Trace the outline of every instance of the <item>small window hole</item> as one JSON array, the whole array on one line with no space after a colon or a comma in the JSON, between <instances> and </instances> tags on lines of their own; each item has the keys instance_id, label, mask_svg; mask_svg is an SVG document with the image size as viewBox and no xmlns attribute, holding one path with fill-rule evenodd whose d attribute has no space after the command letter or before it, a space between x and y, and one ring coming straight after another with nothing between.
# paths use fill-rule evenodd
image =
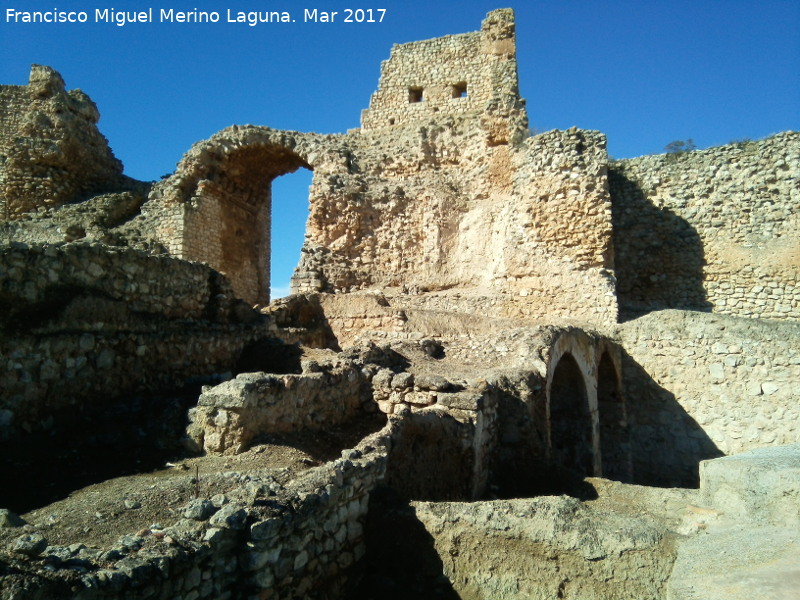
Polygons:
<instances>
[{"instance_id":1,"label":"small window hole","mask_svg":"<svg viewBox=\"0 0 800 600\"><path fill-rule=\"evenodd\" d=\"M419 87L410 87L409 90L409 103L418 103L423 101L423 88Z\"/></svg>"},{"instance_id":2,"label":"small window hole","mask_svg":"<svg viewBox=\"0 0 800 600\"><path fill-rule=\"evenodd\" d=\"M452 86L452 98L467 98L467 86L466 82L460 82Z\"/></svg>"}]
</instances>

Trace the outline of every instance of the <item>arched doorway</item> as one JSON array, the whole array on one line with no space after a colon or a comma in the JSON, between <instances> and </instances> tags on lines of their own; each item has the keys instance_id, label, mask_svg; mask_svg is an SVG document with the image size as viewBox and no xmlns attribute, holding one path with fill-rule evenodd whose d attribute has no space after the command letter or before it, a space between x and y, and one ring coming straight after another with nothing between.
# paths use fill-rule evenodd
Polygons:
<instances>
[{"instance_id":1,"label":"arched doorway","mask_svg":"<svg viewBox=\"0 0 800 600\"><path fill-rule=\"evenodd\" d=\"M597 389L600 433L600 444L603 476L612 479L623 481L628 481L630 477L630 459L627 435L627 418L617 370L608 352L603 352L598 367L598 385Z\"/></svg>"},{"instance_id":2,"label":"arched doorway","mask_svg":"<svg viewBox=\"0 0 800 600\"><path fill-rule=\"evenodd\" d=\"M305 237L305 231L309 210L309 190L312 179L312 172L304 167L294 172L278 177L272 183L272 218L273 228L271 240L270 299L274 300L290 294L290 280L299 262L301 250Z\"/></svg>"},{"instance_id":3,"label":"arched doorway","mask_svg":"<svg viewBox=\"0 0 800 600\"><path fill-rule=\"evenodd\" d=\"M303 167L310 170L310 166L303 157L292 149L279 143L264 140L234 148L208 165L198 182L184 214L183 258L205 262L226 275L236 295L250 303L267 303L270 299L272 207L272 183L277 177L294 172ZM302 206L307 213L308 202L304 200Z\"/></svg>"},{"instance_id":4,"label":"arched doorway","mask_svg":"<svg viewBox=\"0 0 800 600\"><path fill-rule=\"evenodd\" d=\"M571 354L565 353L560 359L553 373L549 394L551 457L554 464L575 471L584 477L594 475L594 456L592 438L592 420L584 378L576 361Z\"/></svg>"}]
</instances>

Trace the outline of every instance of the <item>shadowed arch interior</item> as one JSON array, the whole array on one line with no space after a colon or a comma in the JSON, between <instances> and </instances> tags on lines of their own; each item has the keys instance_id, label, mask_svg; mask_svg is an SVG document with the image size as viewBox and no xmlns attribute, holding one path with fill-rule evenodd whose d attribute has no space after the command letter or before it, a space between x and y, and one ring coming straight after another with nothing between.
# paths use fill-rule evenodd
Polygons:
<instances>
[{"instance_id":1,"label":"shadowed arch interior","mask_svg":"<svg viewBox=\"0 0 800 600\"><path fill-rule=\"evenodd\" d=\"M585 476L593 476L592 423L585 381L577 363L571 354L565 353L560 359L554 371L550 391L550 422L552 457L554 465L567 468Z\"/></svg>"},{"instance_id":2,"label":"shadowed arch interior","mask_svg":"<svg viewBox=\"0 0 800 600\"><path fill-rule=\"evenodd\" d=\"M600 433L600 451L602 459L602 469L604 477L621 481L630 481L631 477L630 466L630 453L628 439L626 412L617 371L612 360L607 352L603 352L598 367L598 386L597 390Z\"/></svg>"}]
</instances>

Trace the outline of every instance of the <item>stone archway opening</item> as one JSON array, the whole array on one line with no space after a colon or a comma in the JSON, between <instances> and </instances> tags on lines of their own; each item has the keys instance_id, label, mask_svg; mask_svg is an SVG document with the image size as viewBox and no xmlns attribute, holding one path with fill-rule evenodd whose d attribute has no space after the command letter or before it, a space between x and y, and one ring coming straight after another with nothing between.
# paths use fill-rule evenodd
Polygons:
<instances>
[{"instance_id":1,"label":"stone archway opening","mask_svg":"<svg viewBox=\"0 0 800 600\"><path fill-rule=\"evenodd\" d=\"M554 465L576 472L582 476L594 476L594 455L592 439L592 420L585 381L577 362L571 354L565 353L560 359L553 373L549 396L551 456Z\"/></svg>"},{"instance_id":2,"label":"stone archway opening","mask_svg":"<svg viewBox=\"0 0 800 600\"><path fill-rule=\"evenodd\" d=\"M602 459L602 471L604 477L621 481L630 481L630 457L627 430L627 416L619 378L617 370L608 352L603 352L598 367L598 385L597 389L600 436L600 451Z\"/></svg>"},{"instance_id":3,"label":"stone archway opening","mask_svg":"<svg viewBox=\"0 0 800 600\"><path fill-rule=\"evenodd\" d=\"M305 232L309 211L309 189L311 185L313 172L306 168L299 168L294 172L277 177L272 183L272 220L274 224L271 239L270 300L274 300L290 294L290 280L300 260L300 256L305 237Z\"/></svg>"},{"instance_id":4,"label":"stone archway opening","mask_svg":"<svg viewBox=\"0 0 800 600\"><path fill-rule=\"evenodd\" d=\"M261 143L245 146L226 153L198 184L185 218L184 252L187 258L205 262L226 275L236 295L251 304L266 304L270 301L272 210L272 183L277 177L294 172L302 167L311 170L311 166L296 151L277 143Z\"/></svg>"}]
</instances>

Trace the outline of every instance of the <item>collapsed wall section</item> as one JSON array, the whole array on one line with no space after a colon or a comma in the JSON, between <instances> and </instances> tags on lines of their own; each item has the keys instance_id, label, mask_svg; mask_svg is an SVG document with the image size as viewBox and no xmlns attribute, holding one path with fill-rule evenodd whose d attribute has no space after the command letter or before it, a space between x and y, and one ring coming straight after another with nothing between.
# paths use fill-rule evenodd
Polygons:
<instances>
[{"instance_id":1,"label":"collapsed wall section","mask_svg":"<svg viewBox=\"0 0 800 600\"><path fill-rule=\"evenodd\" d=\"M5 530L0 538L0 586L19 600L42 598L94 600L108 597L139 599L158 597L208 599L256 597L281 598L319 597L343 597L342 591L353 573L353 566L365 553L364 525L371 495L385 475L389 428L365 438L357 447L343 452L341 458L307 471L283 487L275 488L275 479L255 471L230 482L230 492L210 498L197 497L174 523L156 526L125 535L111 548L46 545L47 528L38 523L15 530ZM40 561L47 561L47 568L40 568Z\"/></svg>"},{"instance_id":2,"label":"collapsed wall section","mask_svg":"<svg viewBox=\"0 0 800 600\"><path fill-rule=\"evenodd\" d=\"M797 319L800 314L800 240L797 235L800 224L800 133L786 132L759 141L735 143L700 151L644 157L613 162L609 175L613 213L618 297L622 313L628 317L663 308L702 310L752 318Z\"/></svg>"},{"instance_id":3,"label":"collapsed wall section","mask_svg":"<svg viewBox=\"0 0 800 600\"><path fill-rule=\"evenodd\" d=\"M391 135L377 132L348 137L353 157L353 170L314 180L311 191L307 238L292 284L293 292L350 292L365 288L410 295L407 303L433 309L438 298L450 311L485 312L493 316L534 319L555 317L614 323L617 316L611 244L611 214L605 178L605 139L601 134L577 130L555 131L530 139L520 146L488 147L476 121L453 119L400 128Z\"/></svg>"},{"instance_id":4,"label":"collapsed wall section","mask_svg":"<svg viewBox=\"0 0 800 600\"><path fill-rule=\"evenodd\" d=\"M314 178L306 242L292 284L293 292L347 292L367 288L424 294L418 301L425 304L434 292L443 292L451 310L489 312L492 316L530 319L560 317L613 323L616 319L611 241L611 215L607 187L605 138L599 133L574 129L527 138L527 118L517 82L513 11L505 9L489 13L480 32L440 38L395 47L389 60L384 63L378 89L362 119L363 129L345 136L351 156L348 169L327 178Z\"/></svg>"},{"instance_id":5,"label":"collapsed wall section","mask_svg":"<svg viewBox=\"0 0 800 600\"><path fill-rule=\"evenodd\" d=\"M269 303L271 219L271 182L277 177L295 171L299 168L320 169L320 176L333 168L341 168L346 162L335 137L272 130L266 127L232 126L193 146L182 159L173 175L157 183L141 211L150 219L158 219L155 236L173 256L207 263L227 276L238 296L251 303Z\"/></svg>"},{"instance_id":6,"label":"collapsed wall section","mask_svg":"<svg viewBox=\"0 0 800 600\"><path fill-rule=\"evenodd\" d=\"M120 189L126 186L126 179L122 175L122 164L114 156L96 125L100 116L96 106L86 94L79 90L66 91L64 81L58 73L49 67L32 65L28 86L0 86L0 219L15 219L28 212L47 207L55 207L84 198L90 194Z\"/></svg>"}]
</instances>

